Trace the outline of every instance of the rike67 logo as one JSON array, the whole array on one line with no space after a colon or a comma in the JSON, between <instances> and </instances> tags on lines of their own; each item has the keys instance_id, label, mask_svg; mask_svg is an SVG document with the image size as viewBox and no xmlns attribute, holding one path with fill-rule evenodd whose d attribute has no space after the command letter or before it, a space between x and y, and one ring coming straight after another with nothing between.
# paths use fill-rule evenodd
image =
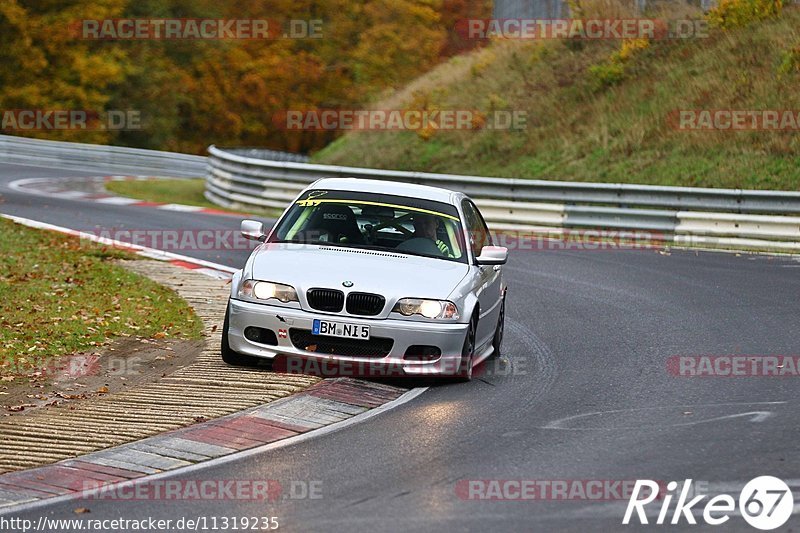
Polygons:
<instances>
[{"instance_id":1,"label":"rike67 logo","mask_svg":"<svg viewBox=\"0 0 800 533\"><path fill-rule=\"evenodd\" d=\"M692 479L686 479L678 495L677 494L678 483L674 481L669 482L654 524L663 525L667 522L673 497L678 496L669 521L671 525L680 524L684 520L689 524L697 524L693 510L702 511L702 518L705 523L711 525L720 525L726 523L732 515L739 514L751 526L760 530L773 530L785 524L792 514L794 507L794 498L789 486L781 479L770 476L760 476L749 481L740 492L737 503L733 496L726 494L715 495L706 501L704 506L700 503L709 495L701 494L689 499L692 489ZM626 525L630 523L635 511L639 523L648 524L648 515L645 508L659 497L659 483L651 480L637 480L630 498L622 523ZM646 494L642 499L639 494Z\"/></svg>"}]
</instances>

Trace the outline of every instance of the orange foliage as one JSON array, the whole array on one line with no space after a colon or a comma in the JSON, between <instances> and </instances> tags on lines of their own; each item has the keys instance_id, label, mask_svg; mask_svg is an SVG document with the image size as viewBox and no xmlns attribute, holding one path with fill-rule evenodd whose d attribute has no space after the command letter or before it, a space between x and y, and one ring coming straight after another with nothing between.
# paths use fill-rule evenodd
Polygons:
<instances>
[{"instance_id":1,"label":"orange foliage","mask_svg":"<svg viewBox=\"0 0 800 533\"><path fill-rule=\"evenodd\" d=\"M209 144L269 147L303 152L318 149L332 140L338 132L286 132L273 122L273 116L290 109L359 108L388 89L403 85L445 58L473 47L477 43L460 41L453 30L457 19L490 16L489 0L328 0L324 2L304 0L73 0L66 9L61 2L45 1L32 4L18 0L0 1L0 109L38 109L135 110L141 114L142 129L126 131L47 131L22 133L46 138L118 144L202 153ZM321 38L230 40L84 40L75 35L75 23L82 19L130 18L158 18L268 19L279 22L286 31L290 20L320 21Z\"/></svg>"}]
</instances>

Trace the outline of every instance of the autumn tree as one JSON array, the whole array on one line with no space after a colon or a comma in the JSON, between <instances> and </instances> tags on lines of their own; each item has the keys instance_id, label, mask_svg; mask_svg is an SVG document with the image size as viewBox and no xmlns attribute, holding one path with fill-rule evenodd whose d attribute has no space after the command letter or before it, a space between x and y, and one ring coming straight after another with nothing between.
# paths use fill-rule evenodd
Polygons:
<instances>
[{"instance_id":1,"label":"autumn tree","mask_svg":"<svg viewBox=\"0 0 800 533\"><path fill-rule=\"evenodd\" d=\"M454 42L453 27L459 18L485 15L487 0L330 0L323 2L308 0L74 0L66 3L54 0L4 0L0 5L0 108L5 109L40 109L135 110L141 115L142 129L122 131L46 131L29 133L39 137L97 142L202 153L209 144L258 146L307 152L329 143L338 132L286 132L272 118L289 109L360 108L390 89L401 86L445 58L475 44ZM289 21L321 21L321 38L283 38L283 30L274 39L174 40L86 40L74 31L77 20L118 18L270 19L288 29Z\"/></svg>"}]
</instances>

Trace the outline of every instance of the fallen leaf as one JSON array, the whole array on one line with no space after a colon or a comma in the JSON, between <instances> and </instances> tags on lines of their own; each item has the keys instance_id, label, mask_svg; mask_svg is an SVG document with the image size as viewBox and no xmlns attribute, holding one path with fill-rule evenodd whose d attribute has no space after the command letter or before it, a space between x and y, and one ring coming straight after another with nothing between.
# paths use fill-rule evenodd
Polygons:
<instances>
[{"instance_id":1,"label":"fallen leaf","mask_svg":"<svg viewBox=\"0 0 800 533\"><path fill-rule=\"evenodd\" d=\"M54 393L54 395L60 398L67 399L75 399L86 398L85 394L66 394L59 392Z\"/></svg>"},{"instance_id":2,"label":"fallen leaf","mask_svg":"<svg viewBox=\"0 0 800 533\"><path fill-rule=\"evenodd\" d=\"M97 391L97 393L101 394L105 394L109 392L109 388L106 386L101 386Z\"/></svg>"},{"instance_id":3,"label":"fallen leaf","mask_svg":"<svg viewBox=\"0 0 800 533\"><path fill-rule=\"evenodd\" d=\"M6 410L13 412L19 412L23 411L26 407L33 407L36 405L34 404L19 404L21 405L10 406L6 406Z\"/></svg>"},{"instance_id":4,"label":"fallen leaf","mask_svg":"<svg viewBox=\"0 0 800 533\"><path fill-rule=\"evenodd\" d=\"M87 508L81 507L74 509L73 513L74 512L76 514L84 514L92 512Z\"/></svg>"}]
</instances>

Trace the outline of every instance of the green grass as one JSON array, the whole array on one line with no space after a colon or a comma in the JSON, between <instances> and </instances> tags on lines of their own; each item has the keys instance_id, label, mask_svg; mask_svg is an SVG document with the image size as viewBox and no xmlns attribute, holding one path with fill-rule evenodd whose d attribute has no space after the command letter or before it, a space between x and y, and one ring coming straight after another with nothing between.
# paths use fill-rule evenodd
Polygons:
<instances>
[{"instance_id":1,"label":"green grass","mask_svg":"<svg viewBox=\"0 0 800 533\"><path fill-rule=\"evenodd\" d=\"M203 195L205 188L205 180L201 178L196 179L157 179L112 181L106 182L106 189L116 194L146 201L162 203L173 203L221 209L217 205L210 202Z\"/></svg>"},{"instance_id":2,"label":"green grass","mask_svg":"<svg viewBox=\"0 0 800 533\"><path fill-rule=\"evenodd\" d=\"M268 209L263 210L253 209L244 210L219 206L206 199L204 195L206 181L202 178L194 179L157 179L110 181L106 183L106 189L110 192L123 196L151 202L180 204L210 208L243 214L261 214L271 216L277 216L281 211Z\"/></svg>"},{"instance_id":3,"label":"green grass","mask_svg":"<svg viewBox=\"0 0 800 533\"><path fill-rule=\"evenodd\" d=\"M131 258L130 254L52 232L31 229L0 218L0 352L0 372L5 375L23 373L26 368L32 370L48 358L89 350L102 345L119 336L200 338L202 323L188 304L173 291L115 264L116 259Z\"/></svg>"},{"instance_id":4,"label":"green grass","mask_svg":"<svg viewBox=\"0 0 800 533\"><path fill-rule=\"evenodd\" d=\"M667 119L675 109L758 109L800 110L800 61L788 62L786 58L800 48L800 6L787 6L781 16L732 30L712 29L708 38L652 42L623 61L622 77L598 84L598 67L613 63L621 42L499 41L473 53L451 59L373 107L377 109L462 109L520 111L527 113L526 127L519 131L481 129L468 131L437 131L429 137L412 132L365 131L347 134L313 156L314 163L477 175L560 180L788 190L800 190L800 131L767 132L681 131L671 126Z\"/></svg>"}]
</instances>

